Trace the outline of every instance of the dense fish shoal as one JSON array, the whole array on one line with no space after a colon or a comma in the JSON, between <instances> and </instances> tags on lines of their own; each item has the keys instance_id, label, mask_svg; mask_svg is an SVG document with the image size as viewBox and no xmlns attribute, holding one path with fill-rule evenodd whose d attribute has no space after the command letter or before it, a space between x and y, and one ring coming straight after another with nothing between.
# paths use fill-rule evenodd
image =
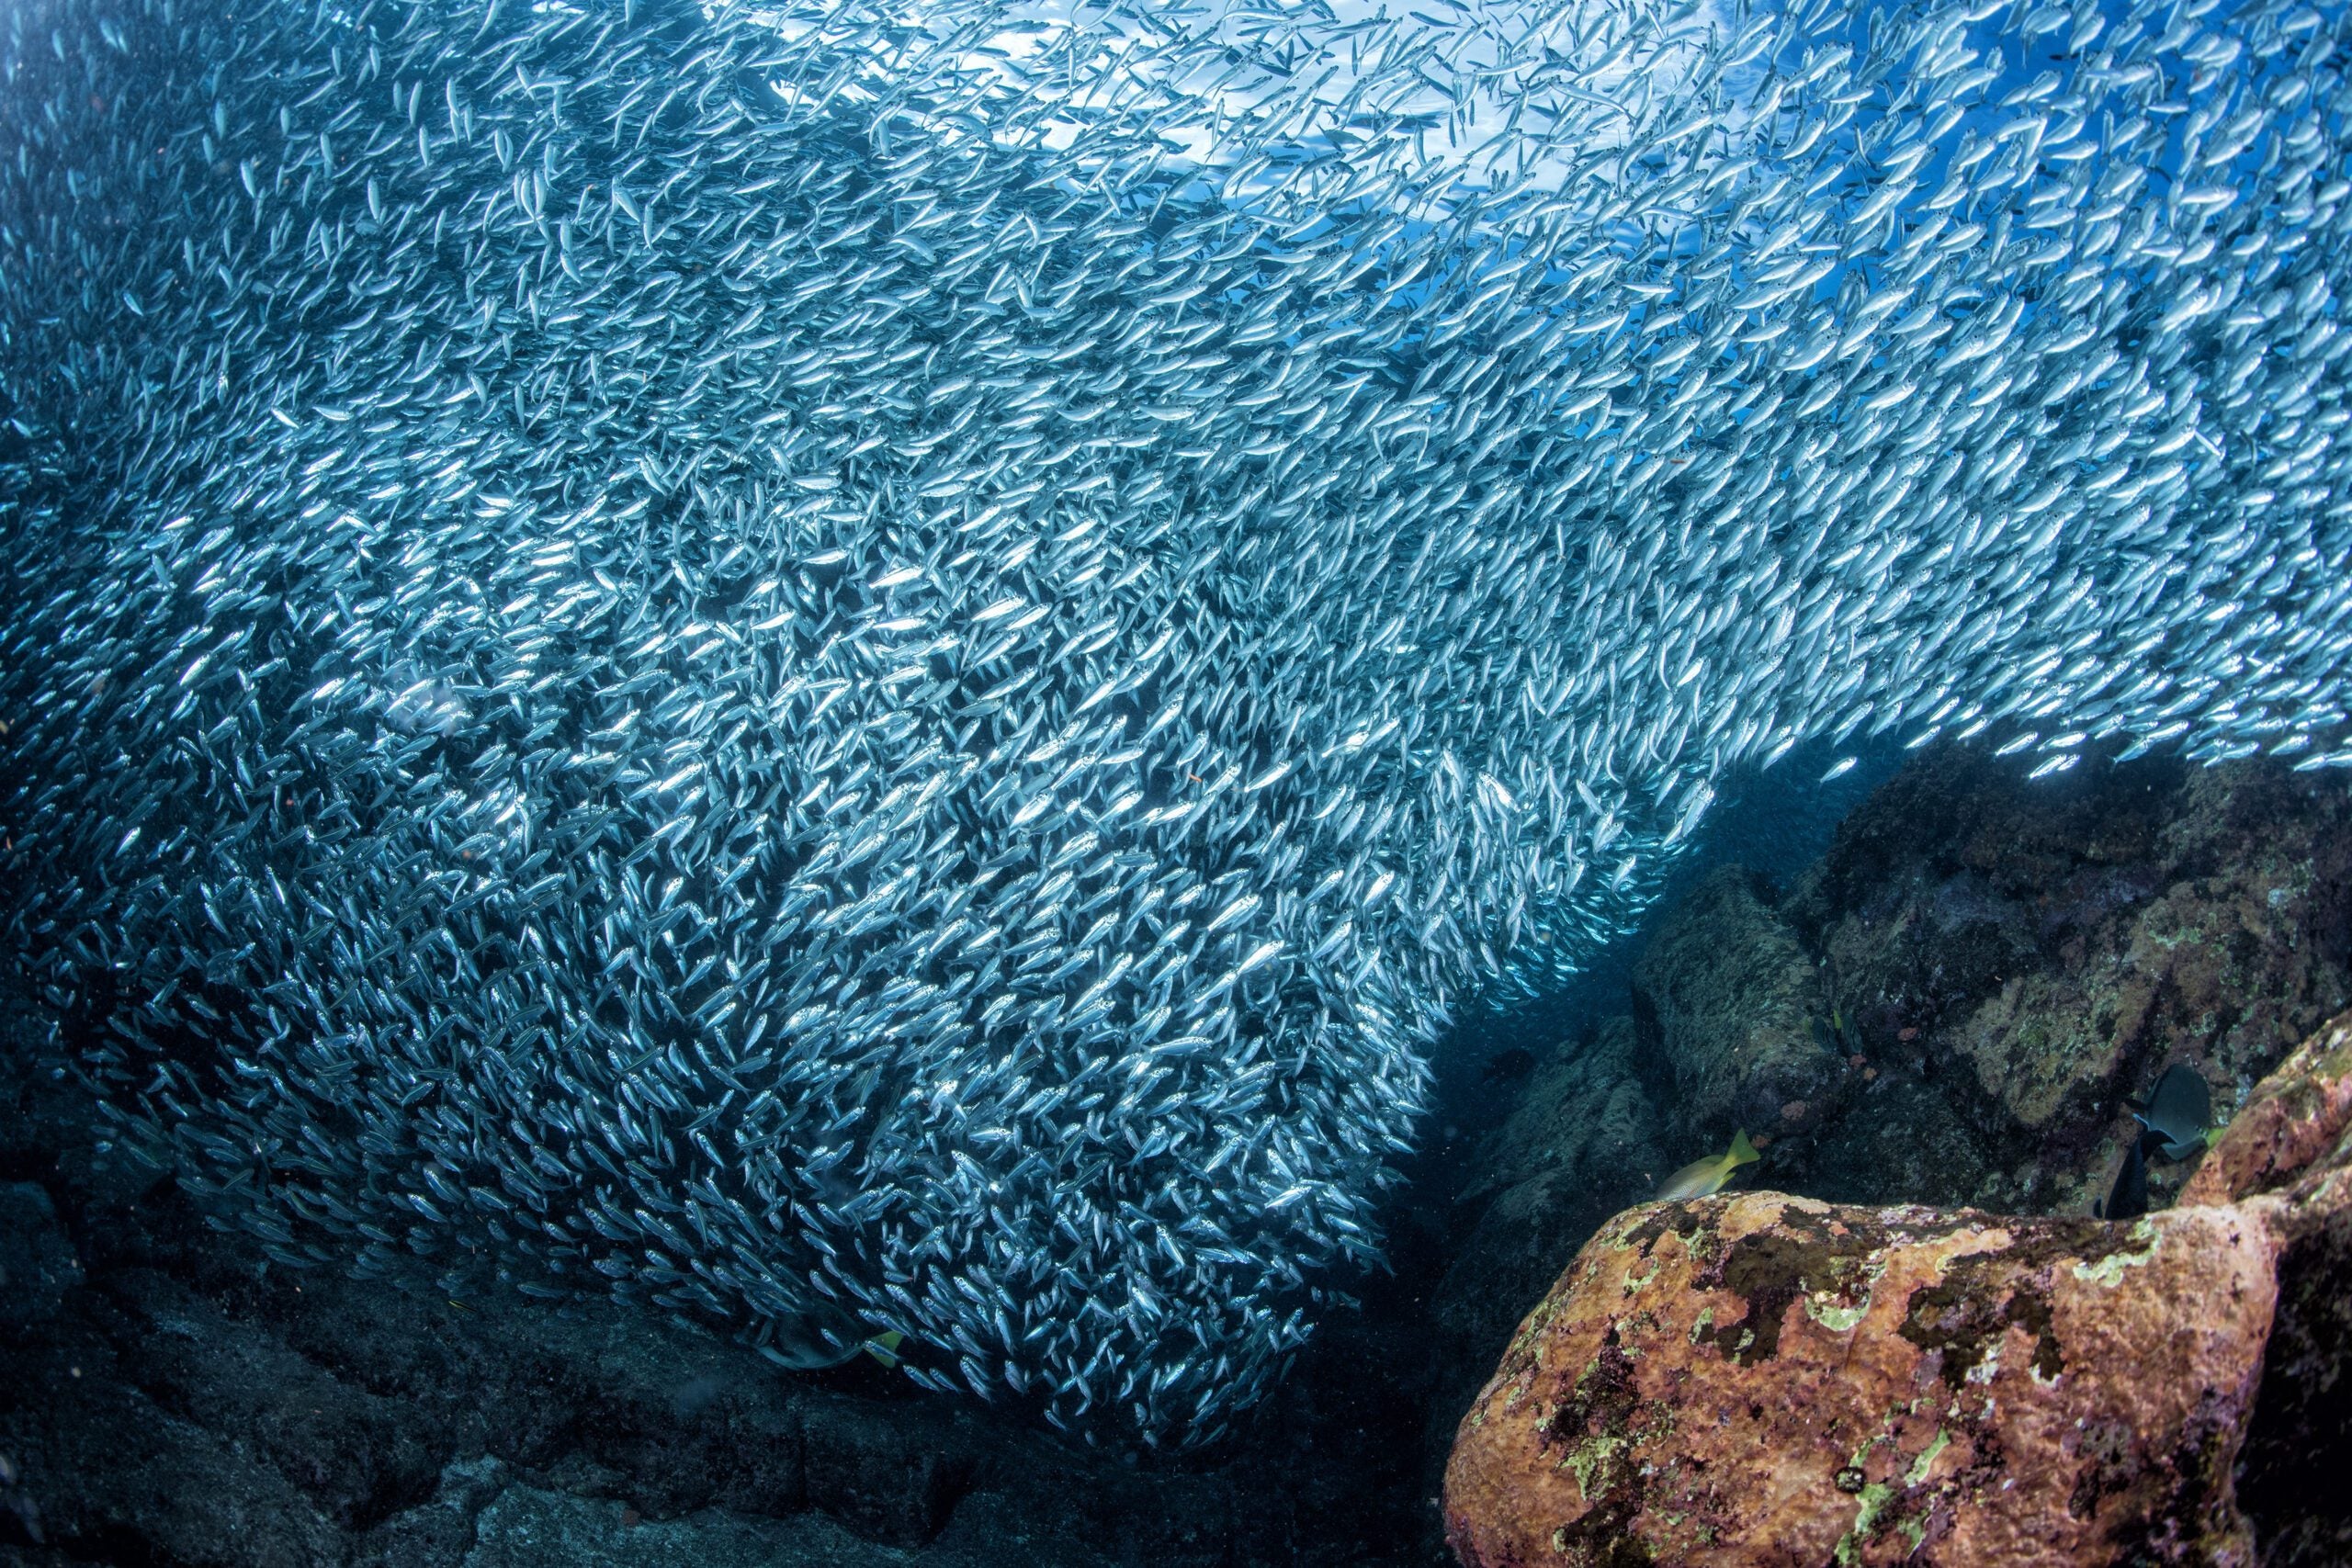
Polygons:
<instances>
[{"instance_id":1,"label":"dense fish shoal","mask_svg":"<svg viewBox=\"0 0 2352 1568\"><path fill-rule=\"evenodd\" d=\"M1110 1440L1211 1441L1261 1396L1377 1243L1374 1210L1427 1092L1426 1048L1467 998L1539 992L1628 926L1732 773L1813 742L2004 732L2056 773L2098 741L2344 764L2347 567L2345 11L2298 4L1478 6L1384 17L1110 6L1040 21L1008 5L695 8L571 3L25 0L0 17L0 655L12 927L136 1145L289 1259L562 1298L607 1291L811 1364L897 1333L908 1373Z\"/></svg>"}]
</instances>

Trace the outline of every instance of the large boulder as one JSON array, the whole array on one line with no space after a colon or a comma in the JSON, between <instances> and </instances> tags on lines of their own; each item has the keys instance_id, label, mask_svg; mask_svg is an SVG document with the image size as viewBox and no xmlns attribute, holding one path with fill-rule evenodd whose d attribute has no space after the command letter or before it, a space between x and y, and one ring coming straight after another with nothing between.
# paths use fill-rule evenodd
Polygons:
<instances>
[{"instance_id":1,"label":"large boulder","mask_svg":"<svg viewBox=\"0 0 2352 1568\"><path fill-rule=\"evenodd\" d=\"M1726 1140L1735 1127L1772 1137L1820 1124L1852 1080L1838 1049L1815 964L1758 877L1733 864L1702 878L1661 925L1634 968L1630 996L1641 1043L1669 1066L1673 1122L1688 1143Z\"/></svg>"},{"instance_id":2,"label":"large boulder","mask_svg":"<svg viewBox=\"0 0 2352 1568\"><path fill-rule=\"evenodd\" d=\"M2127 1223L1831 1204L1768 1191L1634 1208L1601 1229L1527 1320L1459 1430L1445 1484L1449 1537L1471 1568L1677 1562L1727 1568L1779 1563L2252 1562L2254 1533L2235 1497L2235 1465L2256 1404L2284 1259L2325 1259L2352 1207L2352 1018L2314 1035L2256 1094L2186 1188L2182 1206ZM2311 1280L2290 1275L2288 1294L2311 1295Z\"/></svg>"},{"instance_id":3,"label":"large boulder","mask_svg":"<svg viewBox=\"0 0 2352 1568\"><path fill-rule=\"evenodd\" d=\"M1924 747L1842 822L1827 850L1785 886L1737 865L1698 874L1660 908L1639 958L1515 1039L1531 1068L1508 1098L1487 1087L1491 1116L1454 1115L1470 1131L1431 1164L1444 1190L1443 1261L1428 1289L1432 1325L1429 1473L1439 1472L1458 1418L1563 1259L1676 1167L1720 1151L1738 1125L1757 1137L1764 1157L1736 1182L1871 1209L1901 1203L2007 1214L2086 1216L2109 1190L2136 1126L2125 1111L2175 1061L2204 1072L2224 1115L2324 1020L2352 1003L2352 802L2339 779L2257 760L2202 769L2158 756L2030 780L2029 764L1975 747ZM2316 1337L2295 1354L2306 1375L2269 1386L2268 1403L2333 1383L2319 1373L2352 1337L2352 1312L2324 1293L2289 1301L2283 1344L2310 1324ZM2155 1207L2168 1204L2193 1167L2158 1159L2146 1172ZM2352 1438L2352 1414L2312 1409L2298 1419ZM2267 1461L2284 1495L2311 1490ZM2352 1217L2342 1243L2352 1277ZM2319 1264L2284 1280L2331 1275Z\"/></svg>"}]
</instances>

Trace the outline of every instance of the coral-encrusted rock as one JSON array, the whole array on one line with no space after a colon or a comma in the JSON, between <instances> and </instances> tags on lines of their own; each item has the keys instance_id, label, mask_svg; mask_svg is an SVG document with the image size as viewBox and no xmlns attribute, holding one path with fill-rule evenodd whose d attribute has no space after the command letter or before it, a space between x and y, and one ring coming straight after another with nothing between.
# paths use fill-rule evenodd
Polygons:
<instances>
[{"instance_id":1,"label":"coral-encrusted rock","mask_svg":"<svg viewBox=\"0 0 2352 1568\"><path fill-rule=\"evenodd\" d=\"M2276 1220L2300 1232L2324 1222L2338 1205L2329 1200L2352 1168L2352 1153L2342 1146L2347 1126L2352 1124L2352 1014L2316 1033L2257 1087L2214 1145L2181 1194L2182 1204L2219 1204L2267 1195L2280 1195L2292 1205Z\"/></svg>"},{"instance_id":2,"label":"coral-encrusted rock","mask_svg":"<svg viewBox=\"0 0 2352 1568\"><path fill-rule=\"evenodd\" d=\"M2281 1252L2352 1208L2344 1128L2352 1117L2352 1033L2339 1021L2290 1057L2220 1142L2187 1195L2200 1201L2123 1225L2065 1218L2002 1218L1973 1211L1838 1206L1768 1192L1635 1208L1602 1228L1527 1321L1460 1429L1446 1482L1449 1537L1471 1566L1774 1563L2250 1562L2253 1539L2234 1499L2233 1471L2259 1386Z\"/></svg>"},{"instance_id":3,"label":"coral-encrusted rock","mask_svg":"<svg viewBox=\"0 0 2352 1568\"><path fill-rule=\"evenodd\" d=\"M2239 1432L2256 1389L2273 1288L2266 1237L2224 1210L2170 1211L2134 1227L1906 1208L1871 1212L1764 1193L1634 1209L1601 1233L1524 1327L1461 1430L1448 1476L1447 1517L1457 1552L1476 1568L1529 1563L2106 1562L2135 1544L2194 1548L2188 1557L2245 1556L2229 1483ZM2161 1542L2147 1540L2152 1517L2166 1518Z\"/></svg>"},{"instance_id":4,"label":"coral-encrusted rock","mask_svg":"<svg viewBox=\"0 0 2352 1568\"><path fill-rule=\"evenodd\" d=\"M2352 1205L2338 1190L2352 1177L2352 1162L2339 1140L2352 1118L2352 1030L2337 1028L2316 1037L2260 1087L2189 1182L2183 1201L2219 1201L2233 1198L2267 1211L2285 1243L2278 1261L2278 1298L2256 1414L2240 1462L2240 1503L2257 1529L2265 1568L2340 1568L2352 1559L2352 1500L2343 1484L2343 1455L2352 1451Z\"/></svg>"},{"instance_id":5,"label":"coral-encrusted rock","mask_svg":"<svg viewBox=\"0 0 2352 1568\"><path fill-rule=\"evenodd\" d=\"M2339 1568L2352 1561L2352 1496L2343 1483L2343 1456L2352 1452L2352 1203L2331 1202L2324 1186L2346 1179L2346 1157L2312 1134L2349 1120L2344 1101L2352 1098L2352 1032L2340 1034L2280 1072L2246 1108L2191 1185L2193 1195L2285 1190L2280 1221L2288 1238L2278 1260L2279 1292L2256 1410L2242 1455L2239 1489L2242 1506L2256 1526L2266 1568Z\"/></svg>"}]
</instances>

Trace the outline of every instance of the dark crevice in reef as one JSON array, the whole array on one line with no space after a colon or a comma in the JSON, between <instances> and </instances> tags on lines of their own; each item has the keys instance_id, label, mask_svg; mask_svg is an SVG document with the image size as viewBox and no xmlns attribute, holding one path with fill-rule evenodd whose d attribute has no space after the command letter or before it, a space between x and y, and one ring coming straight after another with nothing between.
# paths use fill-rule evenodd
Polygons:
<instances>
[{"instance_id":1,"label":"dark crevice in reef","mask_svg":"<svg viewBox=\"0 0 2352 1568\"><path fill-rule=\"evenodd\" d=\"M2238 1500L2256 1528L2268 1568L2318 1568L2352 1562L2352 1490L2344 1485L2344 1458L2352 1452L2352 1216L2339 1214L2330 1225L2296 1244L2278 1262L2279 1298L2260 1386L2241 1458Z\"/></svg>"},{"instance_id":2,"label":"dark crevice in reef","mask_svg":"<svg viewBox=\"0 0 2352 1568\"><path fill-rule=\"evenodd\" d=\"M14 998L0 1070L0 1565L368 1565L709 1563L1372 1568L1442 1561L1433 1495L1452 1431L1520 1320L1601 1222L1745 1128L1764 1153L1741 1183L1829 1199L2084 1215L2111 1179L2130 1123L2121 1107L2175 1059L2196 1064L2225 1108L2306 1031L2352 1000L2352 814L2339 783L2249 763L2206 770L2154 759L2028 784L2017 761L1946 746L1919 753L1851 814L1811 866L1761 844L1770 871L1697 860L1641 938L1572 996L1464 1026L1446 1048L1440 1100L1387 1216L1389 1269L1349 1282L1363 1309L1333 1312L1261 1418L1218 1452L1133 1467L907 1384L867 1360L804 1377L613 1306L469 1300L274 1267L100 1138L82 1089L38 1062L41 1009ZM2323 1234L2287 1258L2272 1355L2239 1475L2271 1568L2352 1561L2352 1511L2329 1466L2352 1445L2352 1234ZM1751 1310L1712 1329L1724 1353L1758 1366L1773 1358L1780 1312L1805 1293L1847 1292L1863 1238L1792 1225L1781 1240L1736 1243L1709 1263ZM1979 1311L1958 1279L1915 1300L1904 1334L1942 1350L1948 1378L2008 1325L2037 1335L2049 1307L2028 1285ZM1573 1391L1556 1423L1597 1434L1645 1418L1600 1384ZM1606 1518L1579 1524L1588 1560L1619 1562ZM1630 1237L1644 1247L1680 1224L1671 1205ZM2184 1168L2155 1163L2151 1197L2168 1202Z\"/></svg>"}]
</instances>

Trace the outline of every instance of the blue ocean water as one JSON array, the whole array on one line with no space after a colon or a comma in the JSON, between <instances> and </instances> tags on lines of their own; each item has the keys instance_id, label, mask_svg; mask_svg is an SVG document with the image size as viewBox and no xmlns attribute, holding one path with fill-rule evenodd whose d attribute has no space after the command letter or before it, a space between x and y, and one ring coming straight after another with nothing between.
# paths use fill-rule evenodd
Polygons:
<instances>
[{"instance_id":1,"label":"blue ocean water","mask_svg":"<svg viewBox=\"0 0 2352 1568\"><path fill-rule=\"evenodd\" d=\"M1630 929L1736 792L1799 765L1835 792L1928 736L1996 734L2058 773L2101 742L2343 765L2346 637L2345 13L2300 4L1295 7L780 6L26 0L0 17L0 488L12 933L135 1147L293 1262L562 1299L607 1292L811 1366L898 1334L908 1375L1092 1436L1179 1447L1212 1439L1264 1396L1377 1238L1376 1203L1416 1137L1435 1043L1464 1010L1559 995ZM1802 856L1790 806L1740 852Z\"/></svg>"}]
</instances>

